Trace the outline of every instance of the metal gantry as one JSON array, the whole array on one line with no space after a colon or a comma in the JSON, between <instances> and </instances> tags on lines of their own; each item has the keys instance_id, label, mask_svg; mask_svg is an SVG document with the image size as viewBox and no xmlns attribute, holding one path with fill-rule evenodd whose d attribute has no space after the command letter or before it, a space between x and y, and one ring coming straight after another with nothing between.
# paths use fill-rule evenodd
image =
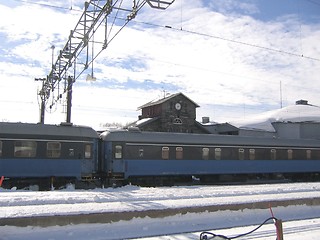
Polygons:
<instances>
[{"instance_id":1,"label":"metal gantry","mask_svg":"<svg viewBox=\"0 0 320 240\"><path fill-rule=\"evenodd\" d=\"M38 93L41 100L40 113L40 123L44 123L45 111L47 107L50 109L59 101L63 98L63 94L67 94L66 99L67 99L66 122L71 124L72 85L81 75L84 71L88 69L93 62L99 55L102 51L108 47L110 43L117 35L137 14L142 7L147 3L150 7L164 10L172 4L175 0L135 0L131 1L123 0L91 0L84 3L84 10L79 20L74 29L70 31L69 37L62 50L60 50L56 61L52 63L52 69L46 78L36 78L35 81L42 81L42 86ZM101 48L95 52L94 44L100 44ZM94 78L92 69L91 78Z\"/></svg>"}]
</instances>

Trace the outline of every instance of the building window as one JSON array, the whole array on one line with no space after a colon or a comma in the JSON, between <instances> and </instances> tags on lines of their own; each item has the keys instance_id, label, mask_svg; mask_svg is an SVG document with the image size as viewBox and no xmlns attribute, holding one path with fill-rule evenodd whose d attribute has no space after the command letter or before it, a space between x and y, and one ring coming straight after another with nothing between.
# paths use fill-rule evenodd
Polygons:
<instances>
[{"instance_id":1,"label":"building window","mask_svg":"<svg viewBox=\"0 0 320 240\"><path fill-rule=\"evenodd\" d=\"M209 148L202 148L202 159L204 160L208 160L209 158Z\"/></svg>"},{"instance_id":2,"label":"building window","mask_svg":"<svg viewBox=\"0 0 320 240\"><path fill-rule=\"evenodd\" d=\"M276 149L271 149L271 160L276 160Z\"/></svg>"},{"instance_id":3,"label":"building window","mask_svg":"<svg viewBox=\"0 0 320 240\"><path fill-rule=\"evenodd\" d=\"M32 141L16 141L14 145L14 157L35 157L36 155L37 146L36 142Z\"/></svg>"},{"instance_id":4,"label":"building window","mask_svg":"<svg viewBox=\"0 0 320 240\"><path fill-rule=\"evenodd\" d=\"M244 160L244 154L245 152L243 148L241 148L238 150L238 154L239 160Z\"/></svg>"},{"instance_id":5,"label":"building window","mask_svg":"<svg viewBox=\"0 0 320 240\"><path fill-rule=\"evenodd\" d=\"M115 158L117 159L121 159L122 157L122 146L120 145L116 145L115 148Z\"/></svg>"},{"instance_id":6,"label":"building window","mask_svg":"<svg viewBox=\"0 0 320 240\"><path fill-rule=\"evenodd\" d=\"M181 147L176 147L176 159L183 159L183 148Z\"/></svg>"},{"instance_id":7,"label":"building window","mask_svg":"<svg viewBox=\"0 0 320 240\"><path fill-rule=\"evenodd\" d=\"M59 142L48 142L47 145L47 157L50 158L56 158L60 157L61 151L61 143Z\"/></svg>"},{"instance_id":8,"label":"building window","mask_svg":"<svg viewBox=\"0 0 320 240\"><path fill-rule=\"evenodd\" d=\"M306 155L307 159L311 159L311 150L306 150Z\"/></svg>"},{"instance_id":9,"label":"building window","mask_svg":"<svg viewBox=\"0 0 320 240\"><path fill-rule=\"evenodd\" d=\"M176 118L173 120L173 124L181 125L182 124L182 120L180 118Z\"/></svg>"},{"instance_id":10,"label":"building window","mask_svg":"<svg viewBox=\"0 0 320 240\"><path fill-rule=\"evenodd\" d=\"M167 160L169 159L169 147L162 147L162 159Z\"/></svg>"},{"instance_id":11,"label":"building window","mask_svg":"<svg viewBox=\"0 0 320 240\"><path fill-rule=\"evenodd\" d=\"M92 147L93 149L92 144L85 144L85 158L87 159L91 159L92 157Z\"/></svg>"},{"instance_id":12,"label":"building window","mask_svg":"<svg viewBox=\"0 0 320 240\"><path fill-rule=\"evenodd\" d=\"M221 160L221 150L222 152L221 148L215 148L215 159L217 160Z\"/></svg>"},{"instance_id":13,"label":"building window","mask_svg":"<svg viewBox=\"0 0 320 240\"><path fill-rule=\"evenodd\" d=\"M293 150L292 149L288 149L287 152L288 156L288 160L292 160L293 158Z\"/></svg>"},{"instance_id":14,"label":"building window","mask_svg":"<svg viewBox=\"0 0 320 240\"><path fill-rule=\"evenodd\" d=\"M251 160L255 160L255 149L249 149L249 159Z\"/></svg>"}]
</instances>

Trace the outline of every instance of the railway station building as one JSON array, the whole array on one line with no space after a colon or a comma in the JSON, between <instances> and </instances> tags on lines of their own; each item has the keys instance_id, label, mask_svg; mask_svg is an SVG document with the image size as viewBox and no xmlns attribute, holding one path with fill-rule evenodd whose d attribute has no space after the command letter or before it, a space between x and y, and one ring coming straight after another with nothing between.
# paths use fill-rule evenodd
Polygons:
<instances>
[{"instance_id":1,"label":"railway station building","mask_svg":"<svg viewBox=\"0 0 320 240\"><path fill-rule=\"evenodd\" d=\"M201 122L196 121L196 109L199 105L182 93L176 93L157 100L146 103L138 108L141 112L138 120L126 126L125 128L136 127L143 131L166 132L197 133L206 134L235 135L248 136L278 138L320 138L320 107L309 104L307 100L298 100L295 105L288 106L283 108L274 110L263 114L266 118L262 120L261 116L253 117L239 121L222 123L210 122L209 117L203 117Z\"/></svg>"},{"instance_id":2,"label":"railway station building","mask_svg":"<svg viewBox=\"0 0 320 240\"><path fill-rule=\"evenodd\" d=\"M137 121L126 126L126 128L134 127L138 127L142 131L169 132L194 133L199 133L208 134L211 132L202 125L202 124L196 121L196 109L200 106L182 93L176 93L155 101L151 101L137 108L142 111Z\"/></svg>"}]
</instances>

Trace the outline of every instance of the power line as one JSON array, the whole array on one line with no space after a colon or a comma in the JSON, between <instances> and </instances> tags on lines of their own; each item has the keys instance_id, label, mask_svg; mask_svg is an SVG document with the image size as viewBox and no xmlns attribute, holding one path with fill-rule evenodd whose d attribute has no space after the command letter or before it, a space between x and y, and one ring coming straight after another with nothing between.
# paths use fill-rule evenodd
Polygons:
<instances>
[{"instance_id":1,"label":"power line","mask_svg":"<svg viewBox=\"0 0 320 240\"><path fill-rule=\"evenodd\" d=\"M230 39L225 37L218 36L210 34L198 32L196 31L184 29L182 27L182 22L180 28L178 28L166 25L161 25L142 21L132 20L132 22L134 22L151 26L163 28L170 29L177 31L185 32L191 34L193 34L210 38L212 38L233 43L256 48L272 52L289 55L296 57L303 58L315 61L319 61L320 63L320 59L312 57L283 50L268 47L241 41L237 40ZM21 0L12 0L15 1L30 4L38 5L46 7L60 9L72 11L82 11L80 10L76 10L72 8L72 6L69 8L57 6L36 2ZM320 3L318 3L312 0L305 0L313 4L320 5Z\"/></svg>"},{"instance_id":2,"label":"power line","mask_svg":"<svg viewBox=\"0 0 320 240\"><path fill-rule=\"evenodd\" d=\"M313 0L305 0L313 4L320 6L320 3Z\"/></svg>"},{"instance_id":3,"label":"power line","mask_svg":"<svg viewBox=\"0 0 320 240\"><path fill-rule=\"evenodd\" d=\"M270 48L244 42L230 39L222 37L209 34L207 34L195 31L188 30L180 28L176 28L174 27L161 25L147 22L140 21L134 20L131 20L137 23L148 25L155 27L165 28L166 29L171 29L177 31L185 32L190 34L194 34L198 35L217 39L230 42L237 44L241 44L246 46L258 48L263 49L269 51L277 52L283 54L287 54L296 57L302 57L316 61L320 61L320 59L301 55L290 52L277 49ZM47 4L40 3L36 2L31 2L23 0L15 0L13 1L23 2L29 4L35 4L47 7L52 7L60 9L69 10L71 10L70 9L63 7L59 7ZM240 75L234 74L232 74L219 71L215 71L211 69L207 69L195 67L192 67L197 69L207 71L216 72L222 74L226 74L231 75L238 76ZM171 63L164 61L160 61L162 62L181 66L187 67L191 67L193 66L188 66L181 64L175 63ZM240 77L248 79L251 79L245 76L240 76ZM95 60L97 56L96 57L91 60Z\"/></svg>"},{"instance_id":4,"label":"power line","mask_svg":"<svg viewBox=\"0 0 320 240\"><path fill-rule=\"evenodd\" d=\"M140 21L135 20L133 21L141 24L150 25L155 27L159 27L163 28L170 29L177 31L184 32L197 35L220 40L227 41L232 43L239 44L247 46L261 49L282 54L290 55L296 57L303 58L315 61L319 61L320 63L320 59L303 55L304 54L297 54L292 52L286 51L280 49L276 49L255 44L245 42L236 40L230 39L223 37L210 34L189 30L181 28L178 28L166 25L159 25L157 24Z\"/></svg>"},{"instance_id":5,"label":"power line","mask_svg":"<svg viewBox=\"0 0 320 240\"><path fill-rule=\"evenodd\" d=\"M27 4L37 5L45 7L58 9L63 10L76 11L80 12L82 10L77 10L72 8L72 5L70 8L59 6L51 5L49 4L36 2L23 0L11 0L14 1L19 2Z\"/></svg>"}]
</instances>

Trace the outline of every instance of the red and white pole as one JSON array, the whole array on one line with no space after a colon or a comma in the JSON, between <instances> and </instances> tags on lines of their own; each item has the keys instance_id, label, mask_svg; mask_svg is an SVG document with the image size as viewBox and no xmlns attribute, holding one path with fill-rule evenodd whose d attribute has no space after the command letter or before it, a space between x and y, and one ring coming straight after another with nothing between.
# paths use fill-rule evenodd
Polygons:
<instances>
[{"instance_id":1,"label":"red and white pole","mask_svg":"<svg viewBox=\"0 0 320 240\"><path fill-rule=\"evenodd\" d=\"M1 187L4 180L4 176L1 176L0 181L0 187Z\"/></svg>"}]
</instances>

